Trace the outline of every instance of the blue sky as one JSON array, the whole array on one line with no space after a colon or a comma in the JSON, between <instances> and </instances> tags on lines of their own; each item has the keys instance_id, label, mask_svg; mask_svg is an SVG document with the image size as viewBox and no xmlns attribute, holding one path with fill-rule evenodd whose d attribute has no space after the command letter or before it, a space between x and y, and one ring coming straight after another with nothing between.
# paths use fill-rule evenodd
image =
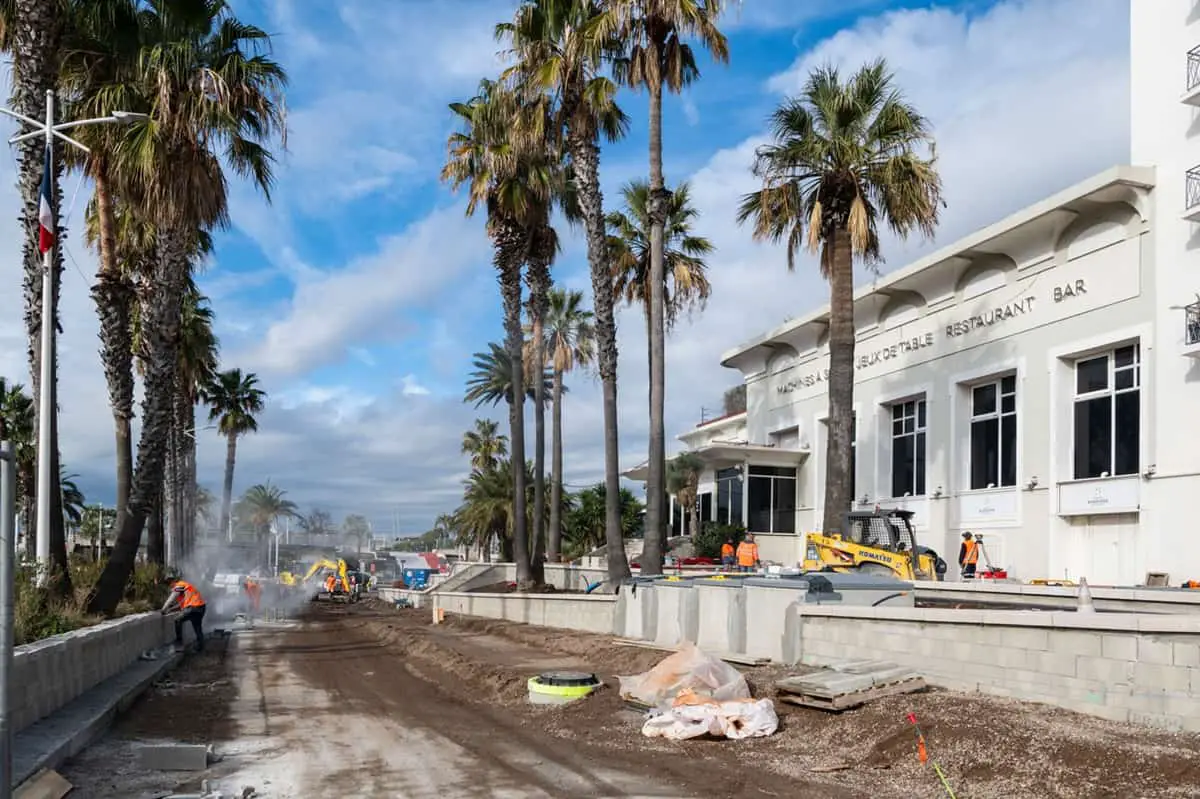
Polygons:
<instances>
[{"instance_id":1,"label":"blue sky","mask_svg":"<svg viewBox=\"0 0 1200 799\"><path fill-rule=\"evenodd\" d=\"M513 0L293 0L234 0L239 14L274 34L274 55L290 71L288 152L281 156L272 204L240 184L232 195L232 227L218 236L216 254L199 279L216 310L225 364L257 372L272 397L259 433L241 442L235 490L271 479L303 508L365 513L379 529L418 532L456 505L466 468L458 443L477 412L460 401L471 354L502 335L499 301L482 219L465 219L462 200L437 182L451 125L447 102L469 97L478 81L499 71L491 27L512 15ZM668 97L664 122L668 181L690 180L701 215L696 228L718 246L709 264L715 292L706 309L678 327L668 344L668 437L693 425L741 376L718 365L719 353L754 334L822 304L826 289L808 262L789 275L780 250L756 244L732 219L738 196L754 187L749 165L767 114L817 64L833 61L851 68L881 55L889 58L902 88L933 121L949 206L935 242L886 242L887 269L1128 157L1128 0L1007 0L968 2L748 0L726 20L732 58L728 68L701 60L702 79L682 97ZM77 240L67 241L74 264L64 282L63 455L93 498L112 501L111 428L95 346L95 316L87 292L95 257ZM619 315L622 462L629 467L644 459L646 370L641 315L623 310ZM565 410L567 482L581 486L601 477L602 445L598 386L586 376L577 376ZM626 91L620 102L633 119L629 138L602 150L602 175L607 206L616 207L621 184L646 172L646 98ZM563 230L567 241L554 273L562 284L590 291L582 239ZM0 322L0 374L25 376L19 327ZM200 482L219 488L223 446L211 431L200 439ZM1 291L0 319L19 319L19 292ZM3 285L18 286L13 257L0 264ZM2 208L16 207L9 176L3 176Z\"/></svg>"}]
</instances>

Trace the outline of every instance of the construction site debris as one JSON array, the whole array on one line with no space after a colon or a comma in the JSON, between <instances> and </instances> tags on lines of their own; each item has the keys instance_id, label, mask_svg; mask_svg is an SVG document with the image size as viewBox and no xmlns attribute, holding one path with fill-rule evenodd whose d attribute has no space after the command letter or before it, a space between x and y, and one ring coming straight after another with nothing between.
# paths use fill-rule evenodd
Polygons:
<instances>
[{"instance_id":1,"label":"construction site debris","mask_svg":"<svg viewBox=\"0 0 1200 799\"><path fill-rule=\"evenodd\" d=\"M13 794L13 799L61 799L69 793L73 788L72 784L56 771L46 769L42 769L19 786Z\"/></svg>"},{"instance_id":2,"label":"construction site debris","mask_svg":"<svg viewBox=\"0 0 1200 799\"><path fill-rule=\"evenodd\" d=\"M672 740L685 740L706 735L736 739L770 736L778 729L778 718L771 700L745 698L720 701L685 689L676 696L669 710L655 709L644 723L642 732L645 737L660 737Z\"/></svg>"},{"instance_id":3,"label":"construction site debris","mask_svg":"<svg viewBox=\"0 0 1200 799\"><path fill-rule=\"evenodd\" d=\"M876 660L847 660L833 663L813 673L783 678L776 682L779 699L787 703L837 712L859 706L882 697L921 691L927 687L924 678L912 669L889 662Z\"/></svg>"},{"instance_id":4,"label":"construction site debris","mask_svg":"<svg viewBox=\"0 0 1200 799\"><path fill-rule=\"evenodd\" d=\"M702 651L692 643L685 641L677 651L665 658L647 672L630 677L618 676L620 696L651 708L670 708L678 695L686 690L720 701L751 699L751 693L743 675L737 670L720 659Z\"/></svg>"}]
</instances>

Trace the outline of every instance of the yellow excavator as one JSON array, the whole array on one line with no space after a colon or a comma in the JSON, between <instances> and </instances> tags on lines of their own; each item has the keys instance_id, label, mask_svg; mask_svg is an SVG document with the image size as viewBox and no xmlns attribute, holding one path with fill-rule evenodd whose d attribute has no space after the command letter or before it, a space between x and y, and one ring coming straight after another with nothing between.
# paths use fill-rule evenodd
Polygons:
<instances>
[{"instance_id":1,"label":"yellow excavator","mask_svg":"<svg viewBox=\"0 0 1200 799\"><path fill-rule=\"evenodd\" d=\"M890 575L902 580L943 580L947 569L947 563L932 549L918 545L911 520L914 513L906 510L877 510L848 513L842 534L827 535L809 532L806 537L806 550L803 568L807 571L827 571Z\"/></svg>"},{"instance_id":2,"label":"yellow excavator","mask_svg":"<svg viewBox=\"0 0 1200 799\"><path fill-rule=\"evenodd\" d=\"M302 582L305 586L312 587L311 582L315 576L320 575L320 580L313 595L313 600L318 599L323 595L332 600L338 599L353 602L357 600L356 592L352 588L348 574L348 568L345 560L339 558L336 562L325 559L319 560L313 564L303 578Z\"/></svg>"}]
</instances>

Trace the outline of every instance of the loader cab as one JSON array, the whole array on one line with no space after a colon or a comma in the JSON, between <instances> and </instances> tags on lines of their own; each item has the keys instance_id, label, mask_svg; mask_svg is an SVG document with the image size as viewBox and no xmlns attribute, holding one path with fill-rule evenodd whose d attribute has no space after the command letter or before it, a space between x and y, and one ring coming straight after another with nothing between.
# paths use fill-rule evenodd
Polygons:
<instances>
[{"instance_id":1,"label":"loader cab","mask_svg":"<svg viewBox=\"0 0 1200 799\"><path fill-rule=\"evenodd\" d=\"M912 523L913 512L907 510L892 509L869 511L853 511L847 514L843 537L847 540L860 545L898 553L912 552L916 544Z\"/></svg>"}]
</instances>

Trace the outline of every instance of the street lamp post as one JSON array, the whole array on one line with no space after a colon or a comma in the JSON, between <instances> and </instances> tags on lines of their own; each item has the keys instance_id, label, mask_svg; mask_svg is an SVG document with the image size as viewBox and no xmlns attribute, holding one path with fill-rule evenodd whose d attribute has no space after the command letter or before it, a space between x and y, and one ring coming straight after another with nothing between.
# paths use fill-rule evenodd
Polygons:
<instances>
[{"instance_id":1,"label":"street lamp post","mask_svg":"<svg viewBox=\"0 0 1200 799\"><path fill-rule=\"evenodd\" d=\"M10 681L14 652L14 585L16 462L15 451L11 443L5 440L0 442L0 799L11 798L13 733L10 717ZM0 434L4 426L0 422Z\"/></svg>"},{"instance_id":2,"label":"street lamp post","mask_svg":"<svg viewBox=\"0 0 1200 799\"><path fill-rule=\"evenodd\" d=\"M41 296L40 389L38 410L36 551L39 583L44 583L48 575L50 555L50 492L52 455L51 414L56 413L52 388L54 377L54 339L56 311L53 301L53 262L55 241L43 251ZM145 119L147 115L118 111L109 116L54 124L55 95L53 90L47 90L44 122L1 106L0 112L34 129L10 138L8 143L13 144L41 136L45 139L46 155L44 180L50 184L48 203L53 196L52 148L54 137L89 154L89 148L67 135L63 131L96 124L128 124ZM56 233L57 221L52 219L50 233Z\"/></svg>"}]
</instances>

